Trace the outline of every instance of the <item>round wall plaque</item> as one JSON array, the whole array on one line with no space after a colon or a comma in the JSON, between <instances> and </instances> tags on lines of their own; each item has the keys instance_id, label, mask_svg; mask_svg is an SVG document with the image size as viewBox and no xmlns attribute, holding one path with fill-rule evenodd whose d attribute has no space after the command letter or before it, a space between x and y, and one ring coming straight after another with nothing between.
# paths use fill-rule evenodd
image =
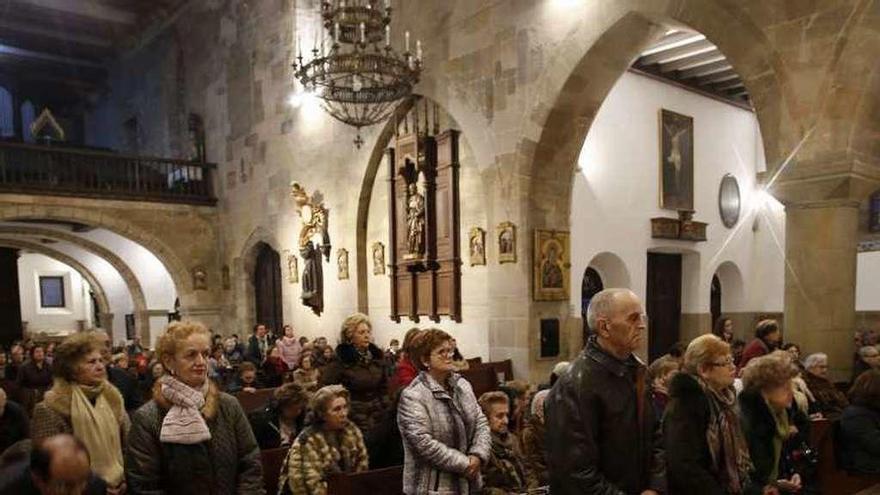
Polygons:
<instances>
[{"instance_id":1,"label":"round wall plaque","mask_svg":"<svg viewBox=\"0 0 880 495\"><path fill-rule=\"evenodd\" d=\"M739 219L741 208L741 201L740 190L736 178L731 174L726 174L721 181L719 191L719 211L722 222L726 228L730 228L734 227Z\"/></svg>"}]
</instances>

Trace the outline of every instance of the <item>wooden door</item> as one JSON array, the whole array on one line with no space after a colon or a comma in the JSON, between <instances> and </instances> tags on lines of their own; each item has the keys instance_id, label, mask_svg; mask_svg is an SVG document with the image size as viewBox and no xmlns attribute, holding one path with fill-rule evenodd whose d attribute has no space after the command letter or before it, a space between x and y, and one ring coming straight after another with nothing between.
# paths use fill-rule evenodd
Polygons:
<instances>
[{"instance_id":1,"label":"wooden door","mask_svg":"<svg viewBox=\"0 0 880 495\"><path fill-rule=\"evenodd\" d=\"M278 334L281 330L283 320L282 307L280 255L276 251L266 244L261 244L259 250L255 267L254 280L256 304L256 323L263 323L272 331Z\"/></svg>"},{"instance_id":2,"label":"wooden door","mask_svg":"<svg viewBox=\"0 0 880 495\"><path fill-rule=\"evenodd\" d=\"M0 286L0 345L7 349L13 341L22 338L21 315L18 270L18 250L7 248L0 248Z\"/></svg>"},{"instance_id":3,"label":"wooden door","mask_svg":"<svg viewBox=\"0 0 880 495\"><path fill-rule=\"evenodd\" d=\"M665 354L679 339L681 312L681 285L682 259L680 254L670 254L648 253L647 286L646 310L649 318L648 332L649 350L649 357L651 361Z\"/></svg>"},{"instance_id":4,"label":"wooden door","mask_svg":"<svg viewBox=\"0 0 880 495\"><path fill-rule=\"evenodd\" d=\"M582 343L585 347L590 331L587 320L587 312L591 301L594 296L604 289L604 285L600 275L593 267L587 267L582 280L582 318L583 322L582 337Z\"/></svg>"},{"instance_id":5,"label":"wooden door","mask_svg":"<svg viewBox=\"0 0 880 495\"><path fill-rule=\"evenodd\" d=\"M710 309L712 325L713 330L717 321L721 317L722 311L722 287L719 279L717 275L713 275L710 292Z\"/></svg>"}]
</instances>

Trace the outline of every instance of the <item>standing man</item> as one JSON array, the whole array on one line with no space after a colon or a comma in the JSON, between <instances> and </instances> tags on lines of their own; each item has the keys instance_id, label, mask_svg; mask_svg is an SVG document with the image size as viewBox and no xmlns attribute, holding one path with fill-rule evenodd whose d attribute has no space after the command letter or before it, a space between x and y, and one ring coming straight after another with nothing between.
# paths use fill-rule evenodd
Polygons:
<instances>
[{"instance_id":1,"label":"standing man","mask_svg":"<svg viewBox=\"0 0 880 495\"><path fill-rule=\"evenodd\" d=\"M755 338L744 348L739 367L740 371L746 366L751 359L765 355L775 350L780 346L781 340L781 333L777 321L772 319L765 319L757 323L755 330Z\"/></svg>"},{"instance_id":2,"label":"standing man","mask_svg":"<svg viewBox=\"0 0 880 495\"><path fill-rule=\"evenodd\" d=\"M245 355L245 359L253 363L259 367L265 360L269 349L272 345L273 341L269 335L266 325L259 323L254 327L253 335L249 339L247 349Z\"/></svg>"},{"instance_id":3,"label":"standing man","mask_svg":"<svg viewBox=\"0 0 880 495\"><path fill-rule=\"evenodd\" d=\"M555 495L655 495L665 492L665 463L658 423L651 407L650 387L646 380L646 367L633 353L639 346L646 331L646 316L640 299L628 289L606 289L594 296L587 311L587 320L592 333L582 353L559 378L545 401L547 463L550 473L551 492Z\"/></svg>"}]
</instances>

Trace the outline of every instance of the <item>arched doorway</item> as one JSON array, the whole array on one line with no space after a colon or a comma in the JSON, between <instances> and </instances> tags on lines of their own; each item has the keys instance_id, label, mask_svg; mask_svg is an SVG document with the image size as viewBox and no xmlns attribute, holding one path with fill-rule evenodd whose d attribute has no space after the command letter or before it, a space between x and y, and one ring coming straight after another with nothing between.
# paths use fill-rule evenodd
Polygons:
<instances>
[{"instance_id":1,"label":"arched doorway","mask_svg":"<svg viewBox=\"0 0 880 495\"><path fill-rule=\"evenodd\" d=\"M280 254L268 245L260 242L254 272L255 303L256 313L256 322L264 324L274 331L278 331L281 327L283 319L282 310L281 277Z\"/></svg>"},{"instance_id":2,"label":"arched doorway","mask_svg":"<svg viewBox=\"0 0 880 495\"><path fill-rule=\"evenodd\" d=\"M581 310L583 323L583 345L585 345L589 334L589 327L587 321L587 312L591 299L598 293L604 289L604 285L600 275L593 267L586 267L582 282Z\"/></svg>"},{"instance_id":3,"label":"arched doorway","mask_svg":"<svg viewBox=\"0 0 880 495\"><path fill-rule=\"evenodd\" d=\"M722 312L722 285L717 275L713 275L710 291L710 308L712 327L714 329L716 322L720 317Z\"/></svg>"}]
</instances>

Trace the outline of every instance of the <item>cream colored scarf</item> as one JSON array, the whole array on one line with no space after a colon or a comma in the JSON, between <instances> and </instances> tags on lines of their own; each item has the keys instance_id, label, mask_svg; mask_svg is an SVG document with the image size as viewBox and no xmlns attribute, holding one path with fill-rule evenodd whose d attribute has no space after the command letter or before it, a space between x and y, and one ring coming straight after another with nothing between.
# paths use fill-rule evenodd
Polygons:
<instances>
[{"instance_id":1,"label":"cream colored scarf","mask_svg":"<svg viewBox=\"0 0 880 495\"><path fill-rule=\"evenodd\" d=\"M111 386L106 381L94 387L78 385L72 385L71 405L70 414L74 436L83 441L90 455L92 468L110 487L117 487L123 480L124 472L119 423L104 393L104 387ZM96 400L94 406L89 398Z\"/></svg>"}]
</instances>

